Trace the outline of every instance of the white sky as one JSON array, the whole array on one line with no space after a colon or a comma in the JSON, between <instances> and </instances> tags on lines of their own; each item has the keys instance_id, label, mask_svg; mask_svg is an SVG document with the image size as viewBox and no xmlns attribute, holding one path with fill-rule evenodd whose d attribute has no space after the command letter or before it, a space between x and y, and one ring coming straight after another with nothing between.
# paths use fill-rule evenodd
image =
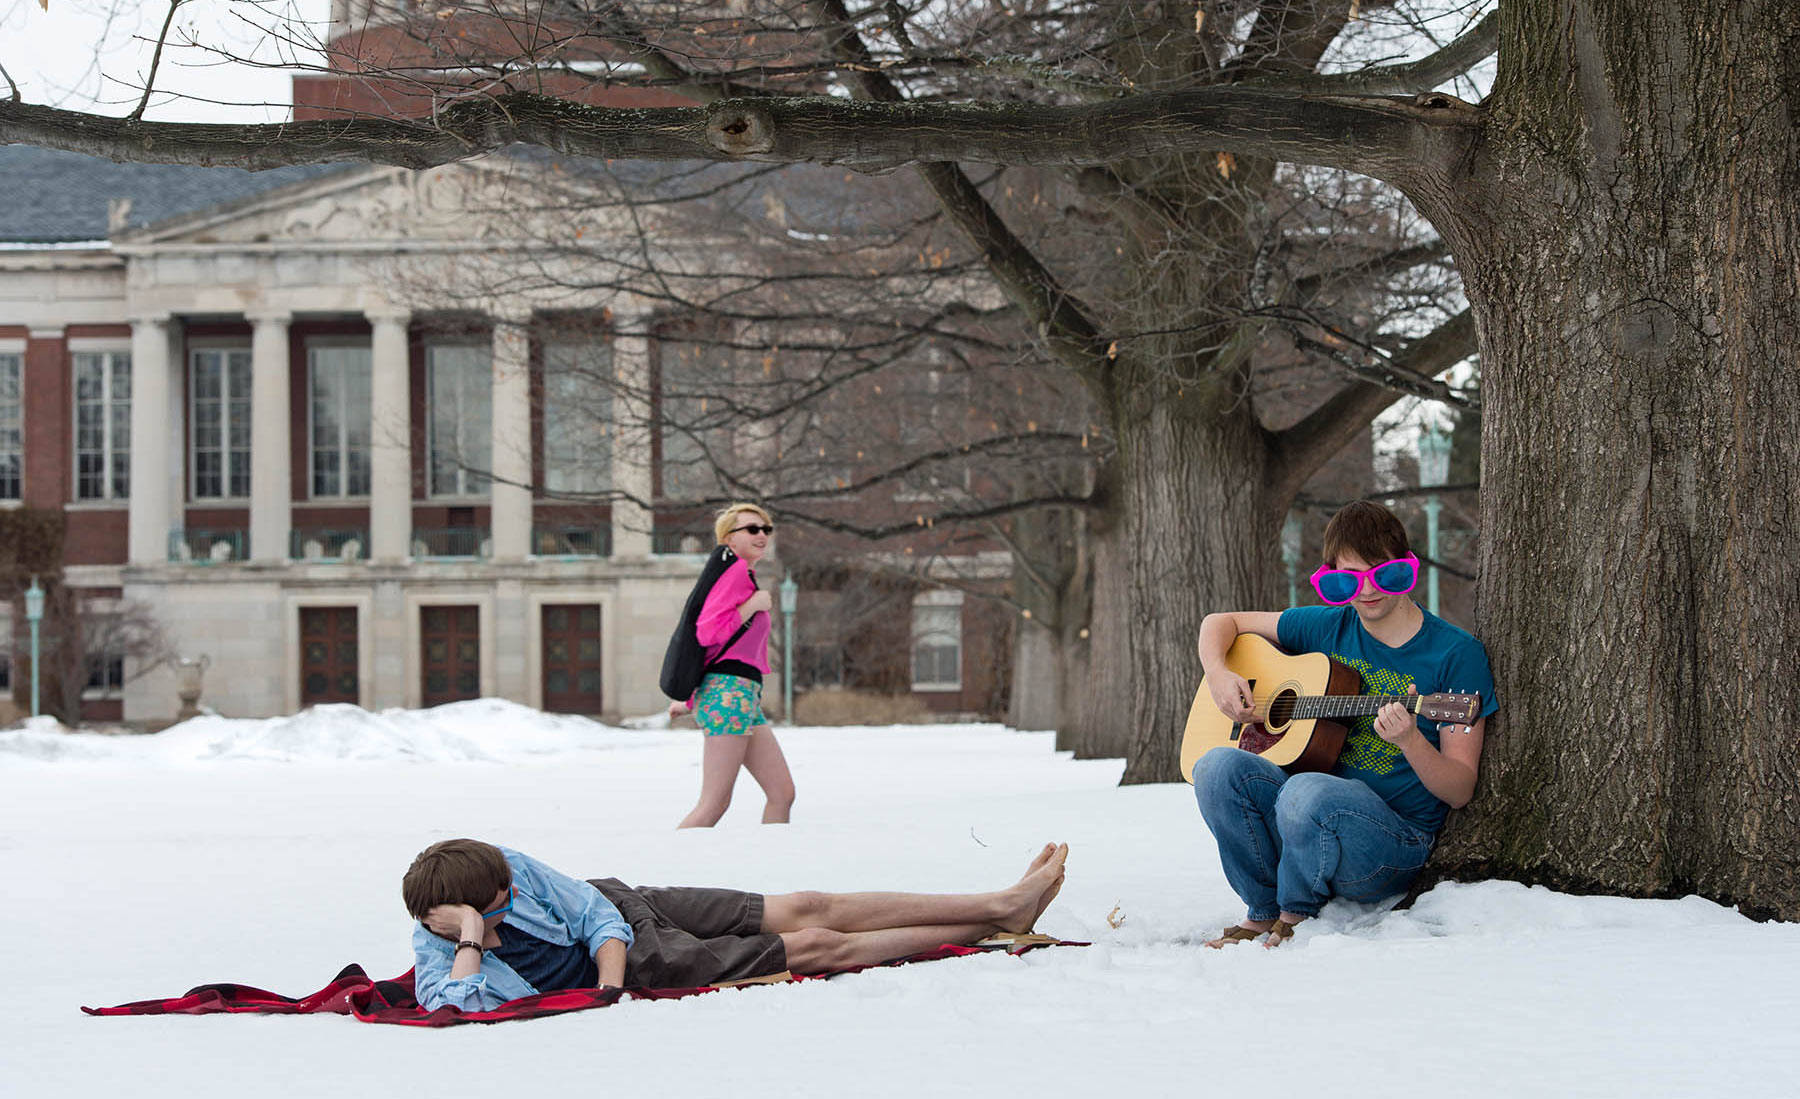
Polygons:
<instances>
[{"instance_id":1,"label":"white sky","mask_svg":"<svg viewBox=\"0 0 1800 1099\"><path fill-rule=\"evenodd\" d=\"M26 101L117 115L128 113L141 98L143 77L149 72L154 43L169 9L158 0L0 0L0 62ZM297 17L321 35L329 15L329 0L191 0L180 7L156 76L157 95L153 96L144 117L161 121L279 121L286 117L291 100L291 70L231 63L206 50L180 44L194 38L275 67L291 63L297 52L258 31L281 17ZM11 94L1 79L0 94Z\"/></svg>"}]
</instances>

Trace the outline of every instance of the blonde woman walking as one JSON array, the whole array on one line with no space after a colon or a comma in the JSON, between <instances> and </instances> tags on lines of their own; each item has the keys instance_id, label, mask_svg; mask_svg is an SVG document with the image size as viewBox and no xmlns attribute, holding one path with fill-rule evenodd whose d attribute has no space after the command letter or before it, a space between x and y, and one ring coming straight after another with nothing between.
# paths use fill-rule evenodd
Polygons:
<instances>
[{"instance_id":1,"label":"blonde woman walking","mask_svg":"<svg viewBox=\"0 0 1800 1099\"><path fill-rule=\"evenodd\" d=\"M785 757L760 706L764 675L768 673L771 595L757 586L754 569L770 548L775 527L768 511L752 503L733 503L718 513L714 522L718 551L727 563L706 596L695 624L696 637L706 654L706 670L693 697L670 705L670 718L691 711L704 733L702 788L696 807L680 822L679 828L714 826L728 808L740 766L748 771L765 793L764 823L787 823L796 792Z\"/></svg>"}]
</instances>

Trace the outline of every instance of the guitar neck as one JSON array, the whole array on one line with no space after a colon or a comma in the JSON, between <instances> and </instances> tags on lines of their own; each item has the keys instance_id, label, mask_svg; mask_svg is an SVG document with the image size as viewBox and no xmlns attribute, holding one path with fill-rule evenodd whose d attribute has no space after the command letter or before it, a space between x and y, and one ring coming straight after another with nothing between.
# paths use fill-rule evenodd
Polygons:
<instances>
[{"instance_id":1,"label":"guitar neck","mask_svg":"<svg viewBox=\"0 0 1800 1099\"><path fill-rule=\"evenodd\" d=\"M1417 714L1424 695L1367 695L1340 695L1302 696L1296 700L1293 717L1300 719L1326 719L1375 715L1387 704L1398 703Z\"/></svg>"}]
</instances>

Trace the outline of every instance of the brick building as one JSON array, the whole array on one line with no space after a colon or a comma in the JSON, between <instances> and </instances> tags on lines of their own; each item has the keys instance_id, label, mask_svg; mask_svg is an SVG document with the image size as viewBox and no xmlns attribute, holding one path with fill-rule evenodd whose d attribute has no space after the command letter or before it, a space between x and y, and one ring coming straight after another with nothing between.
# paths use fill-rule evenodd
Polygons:
<instances>
[{"instance_id":1,"label":"brick building","mask_svg":"<svg viewBox=\"0 0 1800 1099\"><path fill-rule=\"evenodd\" d=\"M268 716L327 701L382 709L493 695L548 709L621 716L660 708L656 676L666 635L698 567L692 517L658 510L659 452L640 417L605 423L590 405L557 399L583 371L607 370L648 393L656 358L653 304L629 296L494 295L477 276L498 249L466 200L532 169L504 156L422 172L356 165L263 172L118 164L13 145L0 149L0 171L15 199L0 210L0 506L61 510L66 525L63 581L89 605L136 604L152 613L181 657L209 659L204 701L230 716ZM893 658L905 667L897 678L938 711L978 710L1005 671L1005 644L968 651L959 592L920 592ZM83 716L153 725L173 717L177 703L171 667L129 668L122 654L96 653ZM1003 578L1005 556L989 553L947 568L962 577ZM612 488L641 503L572 506L566 497ZM316 77L296 97L317 107L336 95Z\"/></svg>"}]
</instances>

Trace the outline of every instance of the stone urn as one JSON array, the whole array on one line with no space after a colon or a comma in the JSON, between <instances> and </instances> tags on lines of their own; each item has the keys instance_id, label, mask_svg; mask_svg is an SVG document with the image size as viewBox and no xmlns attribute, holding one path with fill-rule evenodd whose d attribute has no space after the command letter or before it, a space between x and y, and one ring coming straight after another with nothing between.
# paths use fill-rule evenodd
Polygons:
<instances>
[{"instance_id":1,"label":"stone urn","mask_svg":"<svg viewBox=\"0 0 1800 1099\"><path fill-rule=\"evenodd\" d=\"M210 664L210 658L203 654L197 657L181 657L174 661L178 696L181 704L176 717L177 723L200 715L198 704L202 691L203 674Z\"/></svg>"}]
</instances>

